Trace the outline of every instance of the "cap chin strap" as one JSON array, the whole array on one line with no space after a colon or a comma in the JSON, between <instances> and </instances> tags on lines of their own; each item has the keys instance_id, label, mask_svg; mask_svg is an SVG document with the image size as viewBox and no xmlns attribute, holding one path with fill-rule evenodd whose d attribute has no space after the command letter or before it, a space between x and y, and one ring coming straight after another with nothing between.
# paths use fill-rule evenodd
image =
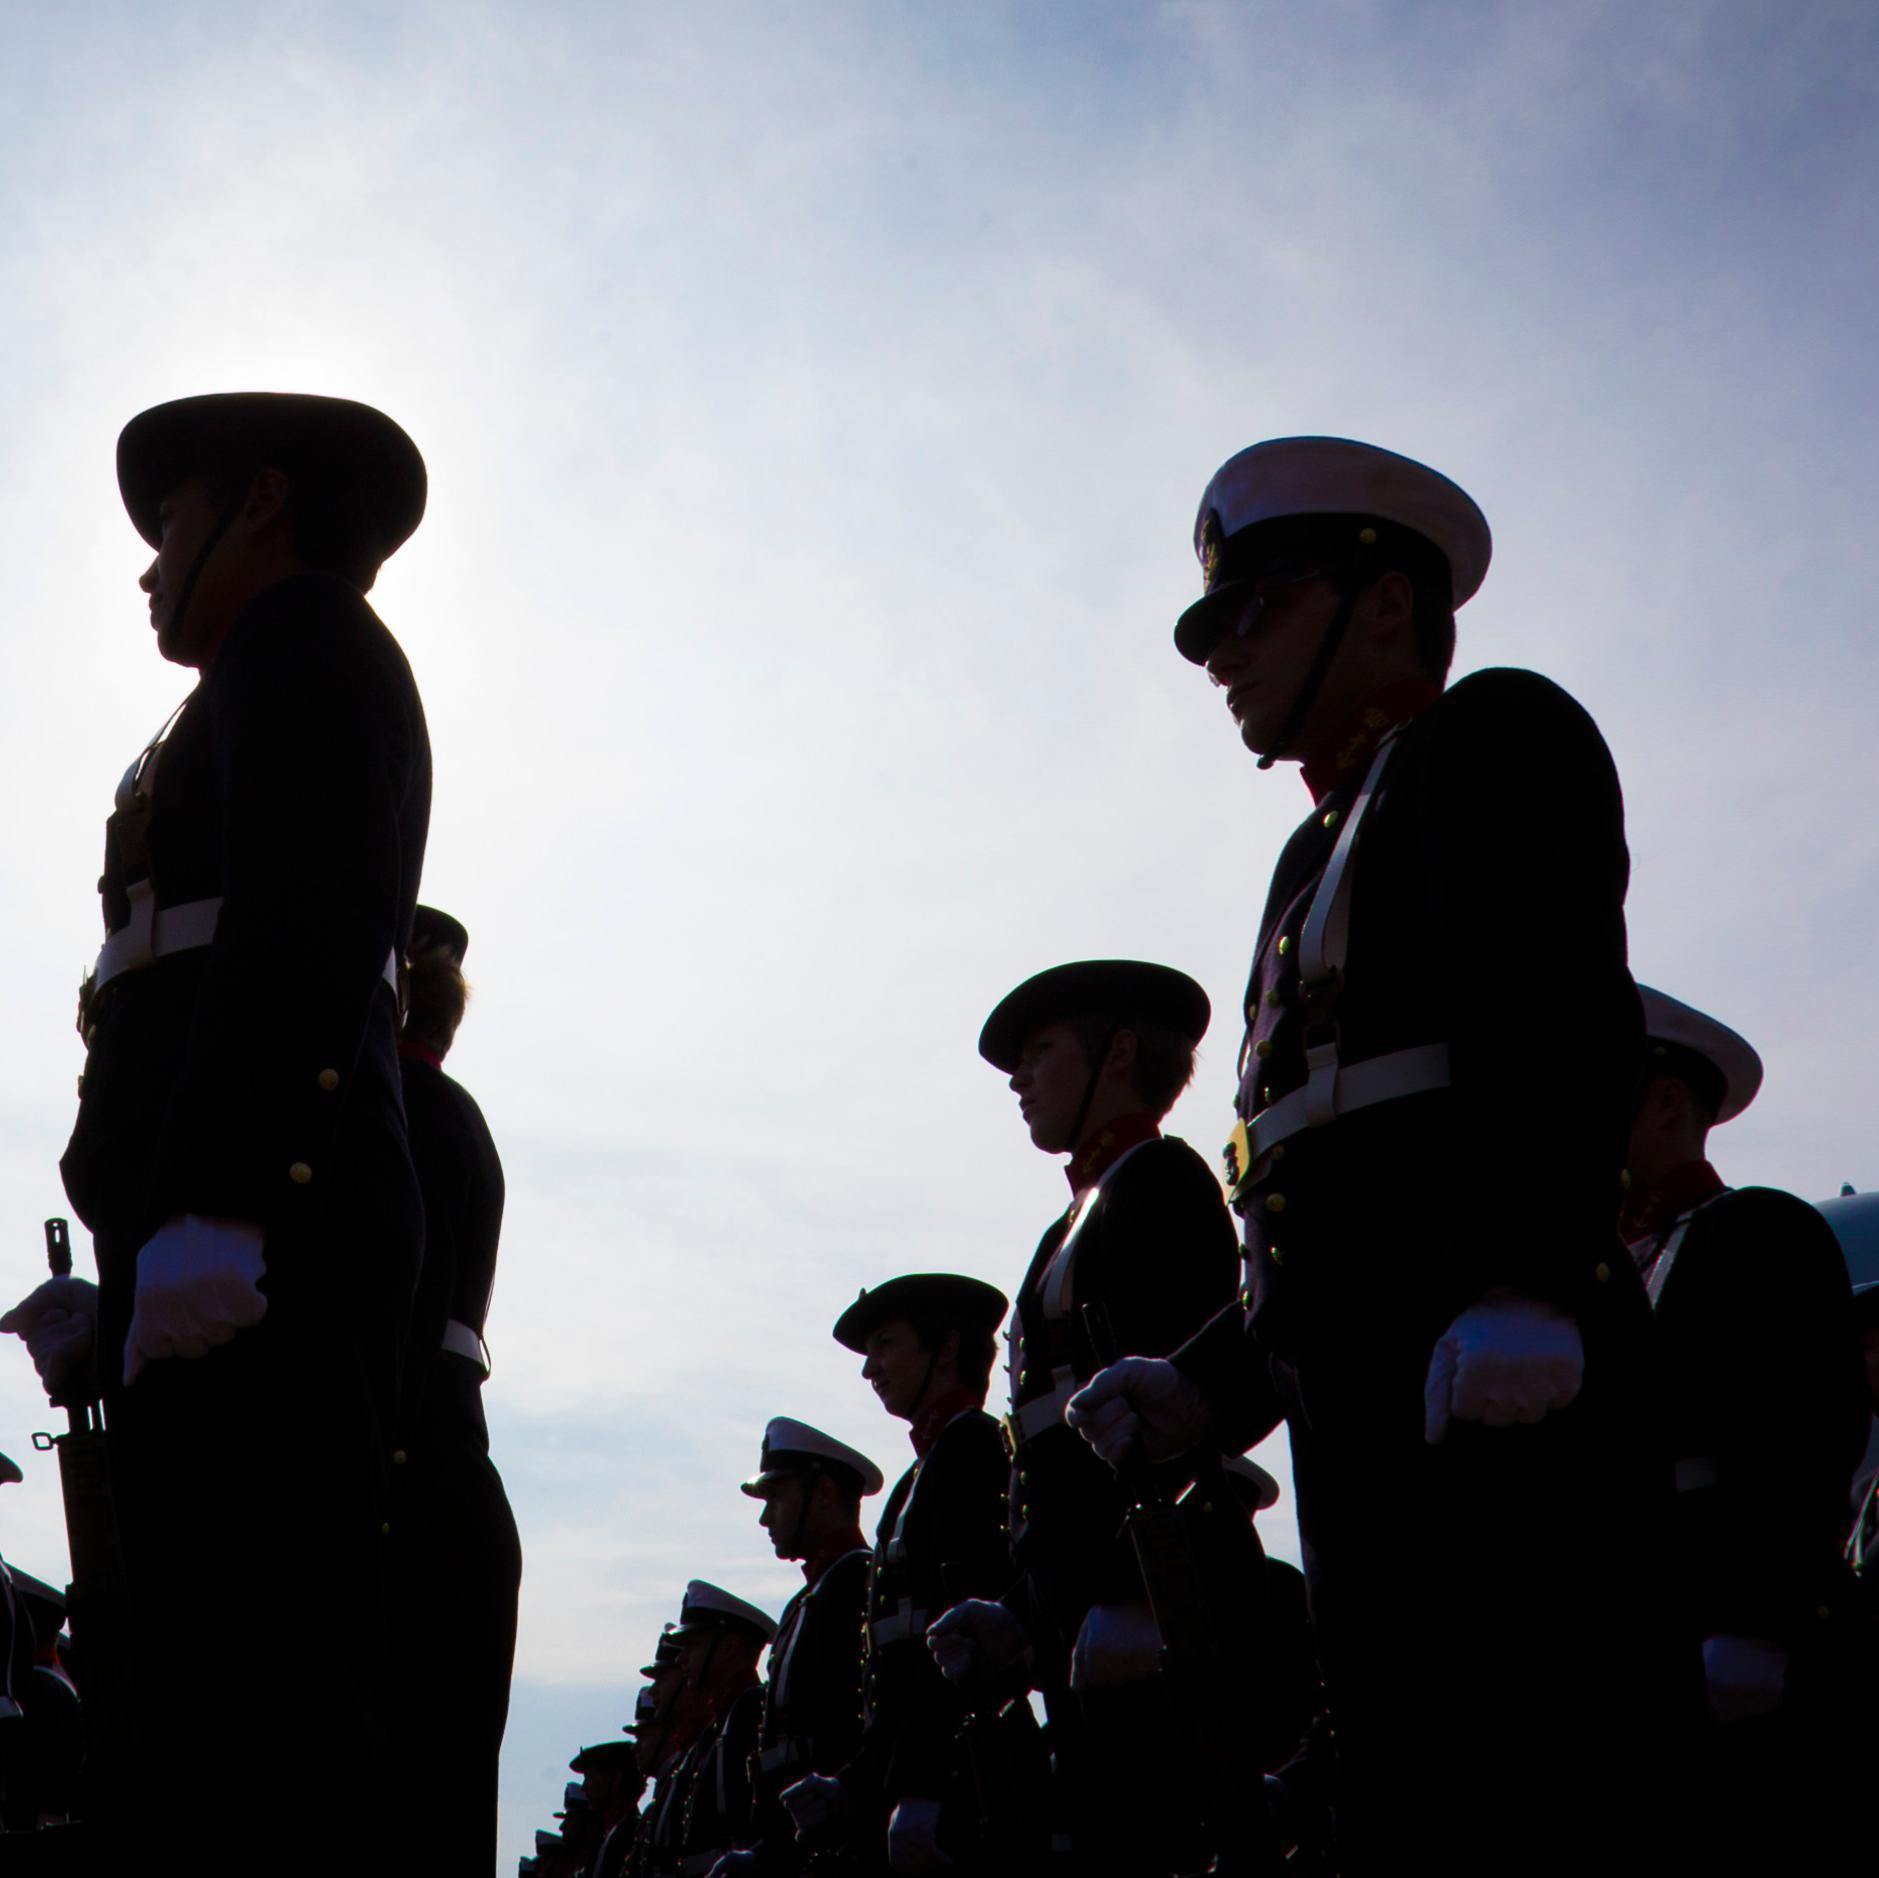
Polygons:
<instances>
[{"instance_id":1,"label":"cap chin strap","mask_svg":"<svg viewBox=\"0 0 1879 1878\"><path fill-rule=\"evenodd\" d=\"M1303 729L1348 628L1358 596L1367 579L1369 556L1361 552L1340 583L1338 605L1322 637L1316 654L1272 749L1258 758L1257 769L1270 770L1291 748Z\"/></svg>"},{"instance_id":2,"label":"cap chin strap","mask_svg":"<svg viewBox=\"0 0 1879 1878\"><path fill-rule=\"evenodd\" d=\"M241 506L238 499L227 505L199 548L183 580L176 603L171 610L168 624L172 635L183 621L199 579L210 557L232 524Z\"/></svg>"},{"instance_id":3,"label":"cap chin strap","mask_svg":"<svg viewBox=\"0 0 1879 1878\"><path fill-rule=\"evenodd\" d=\"M1080 1146L1085 1126L1111 1047L1123 1027L1119 1024L1112 1024L1099 1051L1095 1055L1090 1075L1071 1129L1066 1151L1074 1155Z\"/></svg>"},{"instance_id":4,"label":"cap chin strap","mask_svg":"<svg viewBox=\"0 0 1879 1878\"><path fill-rule=\"evenodd\" d=\"M795 1557L806 1557L804 1542L814 1487L825 1475L820 1466L812 1465L800 1473L802 1492L799 1511L790 1540L791 1552Z\"/></svg>"}]
</instances>

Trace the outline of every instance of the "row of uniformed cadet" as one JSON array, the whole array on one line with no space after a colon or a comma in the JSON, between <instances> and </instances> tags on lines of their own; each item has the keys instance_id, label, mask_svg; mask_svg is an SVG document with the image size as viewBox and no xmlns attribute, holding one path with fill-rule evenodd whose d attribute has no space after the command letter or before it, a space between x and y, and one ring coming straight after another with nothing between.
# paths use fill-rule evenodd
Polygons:
<instances>
[{"instance_id":1,"label":"row of uniformed cadet","mask_svg":"<svg viewBox=\"0 0 1879 1878\"><path fill-rule=\"evenodd\" d=\"M496 1759L506 1706L520 1560L514 1525L488 1453L479 1394L502 1196L501 1166L475 1103L441 1068L463 1008L463 927L417 904L433 784L425 717L406 657L363 597L425 512L426 469L409 436L378 410L333 398L247 393L185 399L143 412L118 439L118 484L133 525L156 554L141 581L158 652L198 674L194 690L125 772L105 834L104 944L80 994L86 1066L63 1174L72 1205L92 1232L100 1282L57 1278L9 1313L57 1400L101 1399L127 1591L112 1738L122 1749L90 1797L96 1868L125 1857L192 1871L359 1871L432 1860L457 1871L494 1865ZM392 1769L453 1793L450 1815L401 1840ZM107 1628L80 1583L72 1612L82 1663L95 1663ZM233 1643L207 1675L189 1670L207 1613Z\"/></svg>"},{"instance_id":2,"label":"row of uniformed cadet","mask_svg":"<svg viewBox=\"0 0 1879 1878\"><path fill-rule=\"evenodd\" d=\"M988 1021L981 1050L1010 1075L1034 1142L1069 1157L1071 1205L1038 1246L1013 1311L1005 1489L977 1374L933 1368L952 1346L875 1303L848 1328L886 1405L913 1421L919 1465L896 1492L876 1546L868 1630L871 1727L847 1765L817 1769L779 1796L800 1837L905 1871L1025 1863L1047 1842L1086 1871L1257 1870L1275 1858L1275 1832L1166 1761L1169 1625L1128 1543L1145 1506L1217 1502L1210 1469L1288 1423L1327 1720L1273 1794L1329 1791L1342 1872L1648 1869L1678 1848L1761 1867L1846 1824L1870 1631L1846 1567L1848 1488L1870 1423L1845 1264L1818 1214L1779 1194L1723 1191L1703 1139L1753 1092L1739 1038L1630 978L1623 911L1629 867L1618 778L1595 725L1559 688L1527 672L1485 670L1448 689L1455 613L1485 577L1490 535L1475 503L1424 465L1359 443L1301 437L1242 451L1208 485L1195 533L1205 592L1176 627L1180 653L1207 672L1259 766L1299 762L1314 805L1276 865L1245 994L1238 1117L1226 1163L1240 1250L1204 1167L1158 1132L1207 1019L1199 987L1159 966L1089 961L1028 980ZM967 1795L962 1749L977 1739L1013 1765L1012 1692L1042 1692L1054 1771L1041 1810L1012 1807L997 1777ZM1249 1543L1230 1581L1228 1652L1256 1687L1260 1568ZM946 1480L955 1559L918 1566L921 1497ZM996 1596L996 1544L973 1545L1000 1499L1013 1553ZM909 1632L960 1693L948 1702ZM1267 1765L1247 1730L1240 1765Z\"/></svg>"}]
</instances>

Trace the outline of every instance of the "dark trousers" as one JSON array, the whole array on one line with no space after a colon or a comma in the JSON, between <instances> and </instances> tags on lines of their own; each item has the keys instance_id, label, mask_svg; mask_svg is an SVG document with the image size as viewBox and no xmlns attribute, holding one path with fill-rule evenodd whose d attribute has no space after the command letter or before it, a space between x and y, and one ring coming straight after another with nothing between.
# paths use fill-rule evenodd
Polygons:
<instances>
[{"instance_id":1,"label":"dark trousers","mask_svg":"<svg viewBox=\"0 0 1879 1878\"><path fill-rule=\"evenodd\" d=\"M400 1830L409 1829L411 1870L436 1872L440 1878L490 1878L496 1862L498 1758L508 1709L522 1559L516 1526L497 1469L470 1434L467 1417L463 1429L416 1432L393 1476L394 1506L389 1557L395 1679L393 1718L400 1782L413 1798ZM456 1388L474 1389L467 1364L448 1356ZM437 1794L449 1796L442 1807L426 1801Z\"/></svg>"},{"instance_id":2,"label":"dark trousers","mask_svg":"<svg viewBox=\"0 0 1879 1878\"><path fill-rule=\"evenodd\" d=\"M1649 1588L1660 1582L1668 1482L1650 1438L1641 1378L1593 1357L1579 1402L1538 1425L1501 1430L1455 1425L1439 1448L1422 1438L1427 1346L1361 1347L1353 1341L1332 1353L1273 1365L1290 1428L1307 1579L1335 1737L1339 1870L1348 1878L1429 1868L1451 1875L1654 1870L1670 1816L1686 1790L1698 1683Z\"/></svg>"},{"instance_id":3,"label":"dark trousers","mask_svg":"<svg viewBox=\"0 0 1879 1878\"><path fill-rule=\"evenodd\" d=\"M107 1390L109 1452L129 1589L136 1774L112 1807L119 1830L152 1867L207 1873L381 1871L389 1759L383 1687L386 1415L396 1367L396 1292L361 1279L357 1262L330 1247L269 1246L268 1311L261 1323L203 1358L152 1363L132 1388ZM134 1249L99 1236L100 1267L107 1275L104 1350L120 1349Z\"/></svg>"}]
</instances>

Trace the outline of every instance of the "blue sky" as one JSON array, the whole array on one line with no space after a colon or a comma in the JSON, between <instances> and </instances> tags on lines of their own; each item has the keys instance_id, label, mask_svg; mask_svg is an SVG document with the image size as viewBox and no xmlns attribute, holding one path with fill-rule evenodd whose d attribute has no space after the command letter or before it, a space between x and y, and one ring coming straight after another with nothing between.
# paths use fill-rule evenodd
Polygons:
<instances>
[{"instance_id":1,"label":"blue sky","mask_svg":"<svg viewBox=\"0 0 1879 1878\"><path fill-rule=\"evenodd\" d=\"M1738 1025L1769 1060L1764 1097L1715 1144L1726 1173L1818 1195L1879 1180L1869 1120L1879 877L1872 744L1879 17L1863 4L761 5L48 6L9 0L0 99L0 348L9 372L0 530L15 711L4 749L0 1176L24 1288L72 1108L71 987L97 936L93 879L111 784L183 687L150 650L110 454L123 420L168 395L249 385L336 391L380 402L416 435L432 467L432 511L375 596L424 685L439 767L428 892L469 924L478 1000L453 1063L492 1117L512 1180L489 1411L530 1554L504 1809L509 1852L554 1808L567 1752L625 1717L642 1649L694 1573L778 1606L790 1589L735 1490L770 1413L819 1420L891 1466L906 1456L826 1330L859 1283L938 1264L1012 1284L1063 1191L972 1043L995 997L1039 965L1091 953L1166 957L1233 1008L1271 857L1306 804L1295 778L1255 776L1213 695L1167 639L1196 582L1187 531L1207 475L1241 444L1294 430L1359 435L1427 459L1471 489L1496 530L1495 568L1462 619L1460 667L1525 663L1555 675L1600 718L1628 787L1638 974ZM0 1548L57 1576L57 1484L39 1461L5 1499ZM1174 1123L1209 1153L1224 1133L1234 1038L1220 1033ZM43 1414L22 1359L0 1364L0 1446L20 1457ZM1528 1012L1536 1057L1571 1045Z\"/></svg>"}]
</instances>

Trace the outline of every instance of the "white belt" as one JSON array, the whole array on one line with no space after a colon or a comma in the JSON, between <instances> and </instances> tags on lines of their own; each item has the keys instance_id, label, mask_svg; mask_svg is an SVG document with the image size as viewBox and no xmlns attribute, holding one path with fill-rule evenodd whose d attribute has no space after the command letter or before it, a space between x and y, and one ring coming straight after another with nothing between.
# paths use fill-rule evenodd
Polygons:
<instances>
[{"instance_id":1,"label":"white belt","mask_svg":"<svg viewBox=\"0 0 1879 1878\"><path fill-rule=\"evenodd\" d=\"M1057 1385L1050 1393L1034 1399L1015 1409L1004 1418L1004 1428L1013 1450L1053 1427L1062 1426L1065 1406L1081 1385L1067 1366L1059 1374Z\"/></svg>"},{"instance_id":2,"label":"white belt","mask_svg":"<svg viewBox=\"0 0 1879 1878\"><path fill-rule=\"evenodd\" d=\"M1449 1047L1438 1042L1346 1064L1313 1064L1311 1080L1267 1107L1246 1124L1247 1179L1258 1179L1266 1170L1263 1164L1273 1149L1294 1136L1333 1118L1392 1100L1449 1086L1451 1079ZM1334 1053L1334 1044L1322 1047Z\"/></svg>"},{"instance_id":3,"label":"white belt","mask_svg":"<svg viewBox=\"0 0 1879 1878\"><path fill-rule=\"evenodd\" d=\"M483 1376L487 1377L492 1367L487 1344L475 1330L460 1320L447 1320L441 1339L441 1349L465 1359L476 1365Z\"/></svg>"},{"instance_id":4,"label":"white belt","mask_svg":"<svg viewBox=\"0 0 1879 1878\"><path fill-rule=\"evenodd\" d=\"M93 965L90 982L94 992L125 972L139 969L159 958L212 945L224 900L218 897L163 907L156 906L148 879L133 882L128 890L132 915L125 926L107 937ZM399 955L395 946L389 953L381 974L395 994L398 988Z\"/></svg>"},{"instance_id":5,"label":"white belt","mask_svg":"<svg viewBox=\"0 0 1879 1878\"><path fill-rule=\"evenodd\" d=\"M1718 1485L1721 1477L1720 1456L1710 1455L1680 1459L1675 1464L1674 1477L1675 1489L1679 1494L1693 1492Z\"/></svg>"},{"instance_id":6,"label":"white belt","mask_svg":"<svg viewBox=\"0 0 1879 1878\"><path fill-rule=\"evenodd\" d=\"M930 1620L927 1612L917 1608L909 1608L871 1620L869 1626L870 1643L876 1646L904 1641L924 1634Z\"/></svg>"}]
</instances>

